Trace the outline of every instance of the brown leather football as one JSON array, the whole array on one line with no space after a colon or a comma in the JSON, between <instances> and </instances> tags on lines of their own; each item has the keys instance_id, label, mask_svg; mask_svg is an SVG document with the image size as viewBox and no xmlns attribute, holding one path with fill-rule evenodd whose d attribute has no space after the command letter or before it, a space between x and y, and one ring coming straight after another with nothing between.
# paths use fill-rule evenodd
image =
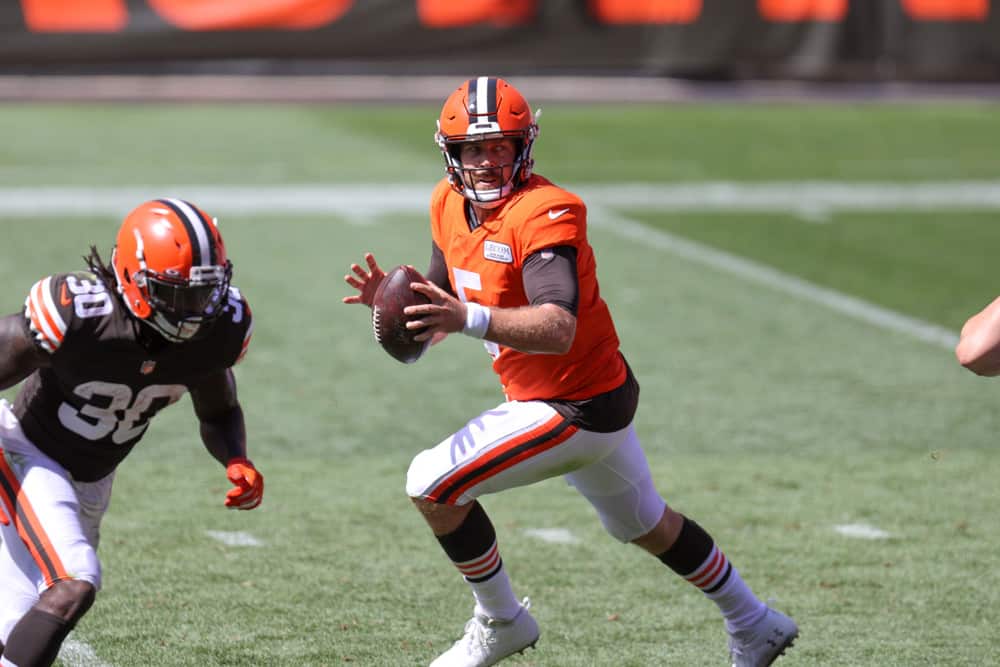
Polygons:
<instances>
[{"instance_id":1,"label":"brown leather football","mask_svg":"<svg viewBox=\"0 0 1000 667\"><path fill-rule=\"evenodd\" d=\"M406 328L407 317L403 312L404 307L431 302L428 297L411 289L410 282L426 282L425 278L416 270L410 266L400 265L388 272L377 289L373 298L372 323L375 339L388 354L403 363L412 363L419 359L427 347L429 341L417 342L412 338L423 330L410 330Z\"/></svg>"}]
</instances>

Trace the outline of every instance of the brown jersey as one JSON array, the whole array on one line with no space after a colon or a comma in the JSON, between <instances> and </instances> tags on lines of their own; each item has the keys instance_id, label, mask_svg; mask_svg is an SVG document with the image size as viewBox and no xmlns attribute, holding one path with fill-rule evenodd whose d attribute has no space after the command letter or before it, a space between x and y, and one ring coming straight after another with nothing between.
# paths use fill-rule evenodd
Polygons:
<instances>
[{"instance_id":1,"label":"brown jersey","mask_svg":"<svg viewBox=\"0 0 1000 667\"><path fill-rule=\"evenodd\" d=\"M594 255L586 235L586 208L579 198L537 174L498 208L490 220L470 230L465 213L466 198L452 190L446 179L442 180L433 192L430 213L433 242L442 250L452 290L460 299L493 307L512 308L530 305L521 277L524 260L533 253L558 246L571 246L576 249L579 293L576 336L570 350L564 355L528 354L489 342L487 347L494 359L493 365L510 400L556 399L577 400L590 398L621 386L626 378L625 363L619 352L619 342L609 310L599 293Z\"/></svg>"},{"instance_id":2,"label":"brown jersey","mask_svg":"<svg viewBox=\"0 0 1000 667\"><path fill-rule=\"evenodd\" d=\"M25 382L15 400L14 411L27 437L43 452L64 467L79 481L95 481L107 475L124 459L144 433L152 416L176 400L205 377L233 366L245 354L252 331L252 317L247 303L236 288L231 288L226 308L204 336L184 343L169 343L150 331L126 310L124 304L92 273L78 272L49 276L34 284L25 303L25 322L39 348L50 354L50 365L36 370Z\"/></svg>"}]
</instances>

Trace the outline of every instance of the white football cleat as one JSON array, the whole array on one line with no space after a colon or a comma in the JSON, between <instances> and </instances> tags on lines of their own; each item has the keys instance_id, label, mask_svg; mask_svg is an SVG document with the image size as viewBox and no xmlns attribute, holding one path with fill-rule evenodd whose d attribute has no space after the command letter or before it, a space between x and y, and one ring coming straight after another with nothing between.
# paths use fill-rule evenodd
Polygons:
<instances>
[{"instance_id":1,"label":"white football cleat","mask_svg":"<svg viewBox=\"0 0 1000 667\"><path fill-rule=\"evenodd\" d=\"M796 622L780 612L768 607L763 617L750 629L730 634L729 645L732 667L766 667L770 665L791 646L798 635L798 628Z\"/></svg>"},{"instance_id":2,"label":"white football cleat","mask_svg":"<svg viewBox=\"0 0 1000 667\"><path fill-rule=\"evenodd\" d=\"M477 607L472 618L466 623L463 636L448 650L432 662L430 667L487 667L496 663L513 654L522 652L529 647L534 647L540 635L537 622L529 612L530 602L529 598L524 598L518 613L513 619L503 620L490 618L481 613Z\"/></svg>"}]
</instances>

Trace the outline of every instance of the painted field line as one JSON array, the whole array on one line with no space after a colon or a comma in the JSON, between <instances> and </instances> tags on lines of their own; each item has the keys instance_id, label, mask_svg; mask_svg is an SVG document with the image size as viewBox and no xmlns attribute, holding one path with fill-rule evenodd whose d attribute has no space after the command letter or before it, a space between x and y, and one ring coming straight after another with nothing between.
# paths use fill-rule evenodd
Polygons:
<instances>
[{"instance_id":1,"label":"painted field line","mask_svg":"<svg viewBox=\"0 0 1000 667\"><path fill-rule=\"evenodd\" d=\"M581 540L574 535L570 530L563 528L529 528L524 531L526 535L542 540L542 541L557 544L578 544Z\"/></svg>"},{"instance_id":2,"label":"painted field line","mask_svg":"<svg viewBox=\"0 0 1000 667\"><path fill-rule=\"evenodd\" d=\"M1000 210L1000 181L917 182L913 183L793 182L743 183L721 182L702 182L686 184L594 184L567 187L581 195L589 206L624 208L632 207L682 212L688 211L783 212L812 215L836 211L861 211ZM421 184L370 184L247 186L161 185L118 187L0 187L0 215L37 216L59 215L72 216L120 216L145 199L168 196L189 199L215 214L331 213L352 217L403 212L426 211L433 183Z\"/></svg>"},{"instance_id":3,"label":"painted field line","mask_svg":"<svg viewBox=\"0 0 1000 667\"><path fill-rule=\"evenodd\" d=\"M249 533L241 531L227 531L205 530L206 535L228 546L249 546L254 547L263 546L263 542L258 539Z\"/></svg>"},{"instance_id":4,"label":"painted field line","mask_svg":"<svg viewBox=\"0 0 1000 667\"><path fill-rule=\"evenodd\" d=\"M872 540L879 539L886 539L892 536L889 533L880 529L867 524L860 523L858 524L846 524L834 526L834 530L843 536L855 538Z\"/></svg>"},{"instance_id":5,"label":"painted field line","mask_svg":"<svg viewBox=\"0 0 1000 667\"><path fill-rule=\"evenodd\" d=\"M907 316L831 289L823 287L756 262L712 248L636 222L609 210L592 210L589 218L591 226L698 263L738 277L821 305L851 318L891 331L897 332L949 350L954 348L958 340L955 332L931 323Z\"/></svg>"},{"instance_id":6,"label":"painted field line","mask_svg":"<svg viewBox=\"0 0 1000 667\"><path fill-rule=\"evenodd\" d=\"M65 667L110 667L107 663L100 660L96 653L89 645L70 636L62 644L58 657Z\"/></svg>"}]
</instances>

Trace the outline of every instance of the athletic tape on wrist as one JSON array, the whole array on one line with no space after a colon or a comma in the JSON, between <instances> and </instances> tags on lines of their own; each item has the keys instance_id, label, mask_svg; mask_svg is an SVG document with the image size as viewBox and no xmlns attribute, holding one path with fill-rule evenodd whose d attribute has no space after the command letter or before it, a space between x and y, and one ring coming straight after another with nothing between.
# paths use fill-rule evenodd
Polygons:
<instances>
[{"instance_id":1,"label":"athletic tape on wrist","mask_svg":"<svg viewBox=\"0 0 1000 667\"><path fill-rule=\"evenodd\" d=\"M481 339L485 336L488 329L491 317L491 312L489 308L476 303L466 303L467 310L466 321L462 333L472 337Z\"/></svg>"}]
</instances>

